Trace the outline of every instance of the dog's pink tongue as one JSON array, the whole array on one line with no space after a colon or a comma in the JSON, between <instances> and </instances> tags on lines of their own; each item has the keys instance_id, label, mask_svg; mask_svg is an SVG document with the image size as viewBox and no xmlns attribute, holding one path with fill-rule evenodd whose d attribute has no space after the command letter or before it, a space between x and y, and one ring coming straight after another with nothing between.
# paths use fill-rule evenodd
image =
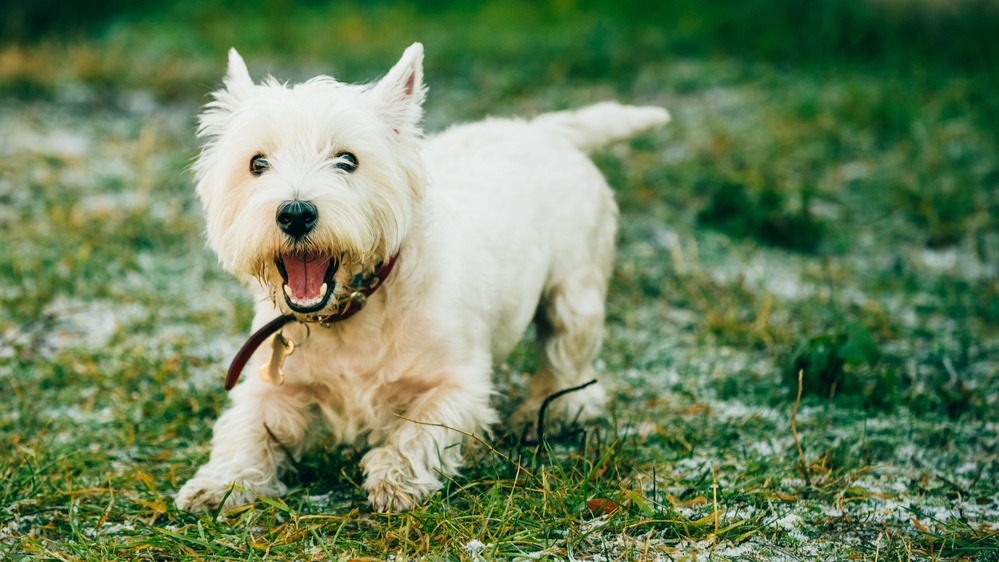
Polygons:
<instances>
[{"instance_id":1,"label":"dog's pink tongue","mask_svg":"<svg viewBox=\"0 0 999 562\"><path fill-rule=\"evenodd\" d=\"M321 296L321 289L331 260L311 255L298 255L284 254L282 258L287 275L287 283L295 298L302 301L315 299Z\"/></svg>"}]
</instances>

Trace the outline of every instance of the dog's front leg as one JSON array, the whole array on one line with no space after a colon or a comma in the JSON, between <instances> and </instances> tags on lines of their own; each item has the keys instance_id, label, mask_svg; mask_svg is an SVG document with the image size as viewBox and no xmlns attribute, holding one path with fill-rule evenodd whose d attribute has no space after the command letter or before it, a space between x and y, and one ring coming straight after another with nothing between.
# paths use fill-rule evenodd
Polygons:
<instances>
[{"instance_id":1,"label":"dog's front leg","mask_svg":"<svg viewBox=\"0 0 999 562\"><path fill-rule=\"evenodd\" d=\"M426 392L392 422L392 427L384 444L369 451L361 461L366 477L364 484L372 508L381 512L410 510L431 494L442 488L441 477L455 476L463 461L462 445L467 441L467 435L484 434L496 420L496 413L489 403L490 390L487 383L476 389L442 386Z\"/></svg>"},{"instance_id":2,"label":"dog's front leg","mask_svg":"<svg viewBox=\"0 0 999 562\"><path fill-rule=\"evenodd\" d=\"M214 426L213 444L209 462L202 466L177 494L176 503L181 510L192 512L217 509L225 497L225 509L252 502L256 496L277 496L287 491L279 479L279 474L289 454L298 455L302 446L312 417L308 395L302 390L291 385L278 387L256 380L249 380L232 391L232 404L221 416Z\"/></svg>"}]
</instances>

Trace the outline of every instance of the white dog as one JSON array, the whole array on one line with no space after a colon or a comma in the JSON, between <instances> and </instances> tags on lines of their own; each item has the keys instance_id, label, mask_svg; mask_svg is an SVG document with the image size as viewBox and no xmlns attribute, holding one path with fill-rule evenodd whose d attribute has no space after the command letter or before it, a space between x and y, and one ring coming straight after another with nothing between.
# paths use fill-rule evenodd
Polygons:
<instances>
[{"instance_id":1,"label":"white dog","mask_svg":"<svg viewBox=\"0 0 999 562\"><path fill-rule=\"evenodd\" d=\"M517 420L532 420L545 396L594 378L593 362L602 341L605 298L612 266L617 212L610 188L584 152L667 123L670 115L661 108L602 103L576 111L549 113L529 121L496 119L456 127L424 140L420 127L424 97L421 44L413 44L384 78L371 86L346 85L324 76L290 87L270 79L254 85L240 56L232 49L224 84L200 116L199 135L208 139L195 166L198 194L206 211L208 240L228 272L259 283L254 329L278 318L291 321L253 357L264 377L251 374L232 393L232 403L215 424L211 458L179 492L176 505L187 511L232 507L287 492L279 477L289 458L300 454L320 418L336 441L370 448L361 460L370 504L375 510L408 510L442 487L441 478L457 474L468 435L485 435L497 421L491 379L493 366L505 360L532 321L537 325L539 365ZM597 384L554 401L552 414L568 421L598 416L605 401L605 390Z\"/></svg>"}]
</instances>

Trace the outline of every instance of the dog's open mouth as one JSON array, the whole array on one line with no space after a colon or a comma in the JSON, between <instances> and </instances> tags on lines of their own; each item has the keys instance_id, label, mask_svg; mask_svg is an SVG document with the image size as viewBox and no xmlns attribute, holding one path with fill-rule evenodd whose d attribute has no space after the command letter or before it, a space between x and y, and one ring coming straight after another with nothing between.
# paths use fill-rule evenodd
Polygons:
<instances>
[{"instance_id":1,"label":"dog's open mouth","mask_svg":"<svg viewBox=\"0 0 999 562\"><path fill-rule=\"evenodd\" d=\"M331 258L309 253L295 253L293 254L283 254L276 259L276 265L284 281L283 288L286 301L291 309L296 312L305 313L319 311L326 306L333 291L334 285L333 277L338 267L338 260Z\"/></svg>"}]
</instances>

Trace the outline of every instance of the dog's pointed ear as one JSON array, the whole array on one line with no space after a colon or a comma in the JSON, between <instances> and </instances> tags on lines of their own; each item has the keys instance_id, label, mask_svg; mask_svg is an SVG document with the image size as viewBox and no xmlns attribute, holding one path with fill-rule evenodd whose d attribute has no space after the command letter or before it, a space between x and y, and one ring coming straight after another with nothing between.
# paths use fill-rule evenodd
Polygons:
<instances>
[{"instance_id":1,"label":"dog's pointed ear","mask_svg":"<svg viewBox=\"0 0 999 562\"><path fill-rule=\"evenodd\" d=\"M409 126L416 126L422 117L422 107L426 94L426 88L423 82L423 47L421 43L415 43L406 49L401 58L383 78L374 86L374 94L378 97L384 116L397 130Z\"/></svg>"},{"instance_id":2,"label":"dog's pointed ear","mask_svg":"<svg viewBox=\"0 0 999 562\"><path fill-rule=\"evenodd\" d=\"M229 120L232 114L249 95L254 86L244 61L235 49L231 48L228 54L228 66L223 81L224 87L212 92L213 101L205 105L199 116L198 136L205 137L211 137L219 135Z\"/></svg>"},{"instance_id":3,"label":"dog's pointed ear","mask_svg":"<svg viewBox=\"0 0 999 562\"><path fill-rule=\"evenodd\" d=\"M235 48L230 48L228 55L228 65L226 74L223 81L228 91L238 99L246 92L253 87L253 82L249 74L246 64Z\"/></svg>"}]
</instances>

